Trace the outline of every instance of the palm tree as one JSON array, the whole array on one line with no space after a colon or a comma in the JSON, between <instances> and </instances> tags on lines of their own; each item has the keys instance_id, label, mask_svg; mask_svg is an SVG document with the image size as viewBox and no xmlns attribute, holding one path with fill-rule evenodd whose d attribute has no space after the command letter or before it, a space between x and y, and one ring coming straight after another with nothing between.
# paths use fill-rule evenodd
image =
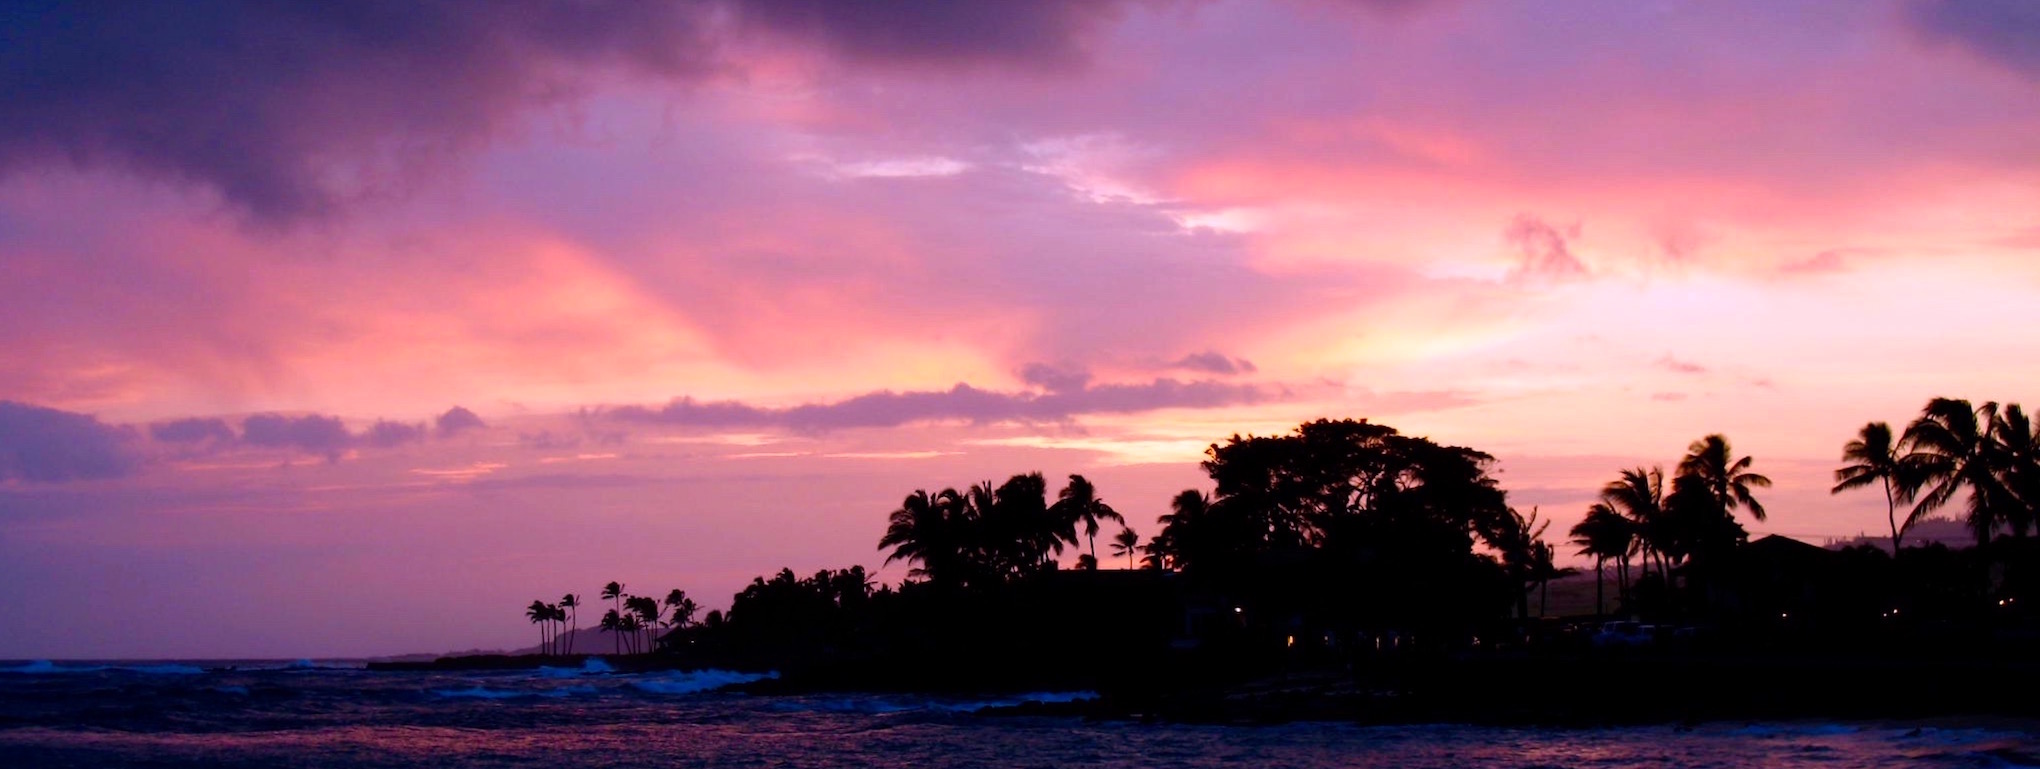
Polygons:
<instances>
[{"instance_id":1,"label":"palm tree","mask_svg":"<svg viewBox=\"0 0 2040 769\"><path fill-rule=\"evenodd\" d=\"M1113 539L1111 546L1111 554L1115 557L1123 556L1128 558L1129 570L1136 568L1134 560L1139 543L1140 537L1135 531L1128 527L1123 526L1121 531Z\"/></svg>"},{"instance_id":2,"label":"palm tree","mask_svg":"<svg viewBox=\"0 0 2040 769\"><path fill-rule=\"evenodd\" d=\"M676 588L670 591L664 600L664 604L670 611L670 618L669 625L673 631L681 630L691 624L694 615L698 609L696 603L687 596L684 591Z\"/></svg>"},{"instance_id":3,"label":"palm tree","mask_svg":"<svg viewBox=\"0 0 2040 769\"><path fill-rule=\"evenodd\" d=\"M2016 499L2018 503L2010 521L2016 536L2024 536L2028 527L2040 522L2040 424L2032 423L2017 402L2006 405L1991 429L2001 460L1999 479L2011 498Z\"/></svg>"},{"instance_id":4,"label":"palm tree","mask_svg":"<svg viewBox=\"0 0 2040 769\"><path fill-rule=\"evenodd\" d=\"M1904 460L1919 473L1916 478L1925 494L1919 497L1910 518L1919 518L1951 501L1966 485L1969 491L1967 523L1976 536L1979 547L1987 546L1996 530L2017 514L2013 510L2017 503L2000 479L2001 452L1993 445L1992 430L2003 420L1995 403L1987 402L1973 409L1967 400L1934 398L1905 430L1900 442L1905 451Z\"/></svg>"},{"instance_id":5,"label":"palm tree","mask_svg":"<svg viewBox=\"0 0 2040 769\"><path fill-rule=\"evenodd\" d=\"M1537 562L1537 546L1549 524L1548 520L1540 521L1536 507L1528 517L1509 507L1484 538L1498 551L1504 568L1515 582L1518 618L1528 619L1528 591L1538 583Z\"/></svg>"},{"instance_id":6,"label":"palm tree","mask_svg":"<svg viewBox=\"0 0 2040 769\"><path fill-rule=\"evenodd\" d=\"M1098 498L1094 485L1080 474L1071 474L1067 485L1058 493L1058 501L1052 506L1051 511L1070 524L1082 523L1094 566L1096 562L1095 536L1100 528L1100 521L1109 520L1124 525L1124 517Z\"/></svg>"},{"instance_id":7,"label":"palm tree","mask_svg":"<svg viewBox=\"0 0 2040 769\"><path fill-rule=\"evenodd\" d=\"M1099 567L1095 556L1089 553L1080 553L1076 562L1075 569L1081 571L1095 571Z\"/></svg>"},{"instance_id":8,"label":"palm tree","mask_svg":"<svg viewBox=\"0 0 2040 769\"><path fill-rule=\"evenodd\" d=\"M1555 564L1555 549L1552 544L1540 538L1533 542L1532 563L1533 575L1537 582L1540 594L1538 616L1545 616L1548 605L1548 585L1551 580L1576 574L1578 570L1572 567L1558 568Z\"/></svg>"},{"instance_id":9,"label":"palm tree","mask_svg":"<svg viewBox=\"0 0 2040 769\"><path fill-rule=\"evenodd\" d=\"M1731 462L1732 451L1726 438L1718 433L1693 442L1678 467L1678 474L1695 476L1704 482L1706 488L1717 504L1726 513L1745 505L1754 519L1761 522L1766 518L1764 507L1750 494L1750 487L1770 488L1772 482L1768 477L1749 471L1753 461L1748 455Z\"/></svg>"},{"instance_id":10,"label":"palm tree","mask_svg":"<svg viewBox=\"0 0 2040 769\"><path fill-rule=\"evenodd\" d=\"M1209 538L1207 529L1213 503L1209 496L1193 488L1179 493L1171 502L1171 512L1158 517L1158 521L1163 527L1162 532L1150 541L1149 548L1161 567L1180 569L1200 559Z\"/></svg>"},{"instance_id":11,"label":"palm tree","mask_svg":"<svg viewBox=\"0 0 2040 769\"><path fill-rule=\"evenodd\" d=\"M613 601L613 612L620 617L622 613L621 601L624 587L620 582L612 581L604 586L601 597ZM616 638L616 653L622 654L621 644L622 640L620 635Z\"/></svg>"},{"instance_id":12,"label":"palm tree","mask_svg":"<svg viewBox=\"0 0 2040 769\"><path fill-rule=\"evenodd\" d=\"M1901 501L1910 502L1918 489L1909 465L1900 455L1889 424L1882 422L1869 422L1861 428L1857 437L1844 446L1842 461L1849 462L1834 472L1836 484L1831 490L1831 495L1881 482L1886 497L1894 558L1899 554L1904 532L1914 526L1920 517L1920 511L1912 511L1902 522L1896 514L1896 504Z\"/></svg>"},{"instance_id":13,"label":"palm tree","mask_svg":"<svg viewBox=\"0 0 2040 769\"><path fill-rule=\"evenodd\" d=\"M635 654L638 649L638 633L643 629L643 623L635 613L627 613L620 616L616 625L620 640L628 637L628 646L630 653Z\"/></svg>"},{"instance_id":14,"label":"palm tree","mask_svg":"<svg viewBox=\"0 0 2040 769\"><path fill-rule=\"evenodd\" d=\"M536 599L527 608L527 618L533 624L540 626L541 642L539 649L541 655L549 653L547 624L551 619L551 612L547 605L542 600Z\"/></svg>"},{"instance_id":15,"label":"palm tree","mask_svg":"<svg viewBox=\"0 0 2040 769\"><path fill-rule=\"evenodd\" d=\"M1633 549L1642 556L1643 575L1648 576L1653 557L1657 558L1662 574L1666 566L1663 551L1672 546L1673 528L1666 512L1663 472L1660 467L1638 468L1622 470L1621 477L1604 488L1602 494L1603 503L1629 522L1627 529ZM1625 571L1629 548L1620 553L1620 568ZM1625 574L1618 582L1620 588L1627 590L1627 579Z\"/></svg>"},{"instance_id":16,"label":"palm tree","mask_svg":"<svg viewBox=\"0 0 2040 769\"><path fill-rule=\"evenodd\" d=\"M655 632L660 622L660 618L663 613L657 600L646 596L628 596L623 599L623 605L627 612L627 617L635 620L633 627L640 635ZM636 648L641 651L648 650L649 638L633 638L638 644Z\"/></svg>"},{"instance_id":17,"label":"palm tree","mask_svg":"<svg viewBox=\"0 0 2040 769\"><path fill-rule=\"evenodd\" d=\"M561 630L567 629L567 611L558 604L545 604L545 608L553 615L553 654L562 655L561 646L566 641L561 639Z\"/></svg>"},{"instance_id":18,"label":"palm tree","mask_svg":"<svg viewBox=\"0 0 2040 769\"><path fill-rule=\"evenodd\" d=\"M1627 563L1636 538L1633 524L1607 502L1596 502L1587 511L1587 515L1567 533L1573 535L1573 545L1579 545L1579 555L1593 556L1593 614L1605 616L1603 577L1608 569L1608 559L1618 559L1618 563ZM1628 574L1619 564L1616 568L1616 588L1620 598L1626 598Z\"/></svg>"},{"instance_id":19,"label":"palm tree","mask_svg":"<svg viewBox=\"0 0 2040 769\"><path fill-rule=\"evenodd\" d=\"M577 619L577 609L581 602L576 594L565 594L558 605L568 612L571 625L566 637L566 648L564 653L571 654L575 634L578 630Z\"/></svg>"},{"instance_id":20,"label":"palm tree","mask_svg":"<svg viewBox=\"0 0 2040 769\"><path fill-rule=\"evenodd\" d=\"M618 610L612 609L604 613L599 624L600 631L615 634L617 653L621 655L622 633L624 629L622 616Z\"/></svg>"},{"instance_id":21,"label":"palm tree","mask_svg":"<svg viewBox=\"0 0 2040 769\"><path fill-rule=\"evenodd\" d=\"M962 582L961 563L965 546L960 518L962 497L952 488L935 495L920 489L908 495L897 509L890 514L888 527L877 547L881 550L893 548L885 563L901 559L917 565L910 570L910 576L919 576L938 586L952 586Z\"/></svg>"}]
</instances>

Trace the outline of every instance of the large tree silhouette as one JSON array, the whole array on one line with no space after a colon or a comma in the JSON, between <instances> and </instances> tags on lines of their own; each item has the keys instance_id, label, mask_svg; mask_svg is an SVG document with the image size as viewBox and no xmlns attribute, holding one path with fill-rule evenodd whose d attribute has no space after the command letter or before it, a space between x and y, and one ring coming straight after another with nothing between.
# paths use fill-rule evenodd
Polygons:
<instances>
[{"instance_id":1,"label":"large tree silhouette","mask_svg":"<svg viewBox=\"0 0 2040 769\"><path fill-rule=\"evenodd\" d=\"M1749 470L1754 461L1748 455L1732 460L1733 452L1726 438L1717 433L1693 442L1678 467L1679 475L1698 477L1717 506L1726 513L1745 506L1756 521L1764 521L1767 516L1763 507L1750 493L1752 487L1769 488L1772 480Z\"/></svg>"},{"instance_id":2,"label":"large tree silhouette","mask_svg":"<svg viewBox=\"0 0 2040 769\"><path fill-rule=\"evenodd\" d=\"M2006 454L1994 442L1992 432L2003 421L1993 401L1973 408L1967 400L1936 398L1931 400L1905 431L1901 440L1905 460L1917 471L1922 490L1910 517L1920 518L1942 507L1965 489L1969 492L1966 521L1981 547L1988 545L1997 529L2010 525L2020 534L2032 523L2022 504L2002 482L2007 469Z\"/></svg>"}]
</instances>

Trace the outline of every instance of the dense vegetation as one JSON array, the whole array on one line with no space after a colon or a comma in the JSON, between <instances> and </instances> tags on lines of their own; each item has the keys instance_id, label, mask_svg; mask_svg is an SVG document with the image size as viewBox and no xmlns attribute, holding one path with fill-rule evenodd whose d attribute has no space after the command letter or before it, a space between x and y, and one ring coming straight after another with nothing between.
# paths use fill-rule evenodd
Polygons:
<instances>
[{"instance_id":1,"label":"dense vegetation","mask_svg":"<svg viewBox=\"0 0 2040 769\"><path fill-rule=\"evenodd\" d=\"M878 548L911 570L899 587L875 585L863 567L757 578L723 611L694 622L694 603L676 590L662 603L610 584L601 596L613 603L601 626L616 633L615 652L661 650L684 663L765 666L804 672L810 683L915 688L1151 682L1188 667L1216 676L1312 661L1345 661L1411 647L1431 650L1529 648L1552 642L1551 627L1531 615L1528 596L1562 574L1539 511L1515 509L1491 473L1494 457L1360 420L1317 420L1277 436L1234 436L1209 448L1202 466L1213 488L1178 493L1146 542L1083 476L1071 475L1054 497L1041 473L908 494L888 517ZM1832 552L1775 536L1752 544L1741 519L1766 520L1760 492L1771 483L1720 434L1695 440L1668 474L1662 466L1623 468L1566 536L1596 566L1595 618L1640 618L1739 642L1797 638L1911 650L2003 630L2040 574L2040 552L2027 537L2040 521L2040 436L2019 407L1936 398L1896 439L1884 423L1870 423L1845 447L1834 490L1883 489L1891 518L1893 553L1867 546ZM1903 535L1918 519L1963 499L1977 548L1908 547ZM526 616L548 627L571 626L572 595L555 604L534 601ZM1108 556L1124 568L1100 569L1096 540L1107 523ZM1078 551L1074 569L1062 566L1065 549Z\"/></svg>"}]
</instances>

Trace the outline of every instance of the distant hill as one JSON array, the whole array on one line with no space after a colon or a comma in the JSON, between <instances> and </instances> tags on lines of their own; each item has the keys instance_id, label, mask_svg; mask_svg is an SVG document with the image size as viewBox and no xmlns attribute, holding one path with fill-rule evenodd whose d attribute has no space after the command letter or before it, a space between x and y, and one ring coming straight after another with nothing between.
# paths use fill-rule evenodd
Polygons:
<instances>
[{"instance_id":1,"label":"distant hill","mask_svg":"<svg viewBox=\"0 0 2040 769\"><path fill-rule=\"evenodd\" d=\"M1956 549L1975 546L1976 537L1964 521L1948 518L1927 518L1918 522L1906 532L1905 543L1908 548L1937 544ZM1889 551L1891 545L1888 533L1862 532L1852 538L1828 538L1823 545L1829 549L1840 549L1853 546L1868 545Z\"/></svg>"},{"instance_id":2,"label":"distant hill","mask_svg":"<svg viewBox=\"0 0 2040 769\"><path fill-rule=\"evenodd\" d=\"M606 632L598 628L583 627L569 634L563 634L561 638L563 651L569 651L576 654L608 654L618 651L618 635ZM538 643L506 652L488 652L515 655L538 654L541 650Z\"/></svg>"}]
</instances>

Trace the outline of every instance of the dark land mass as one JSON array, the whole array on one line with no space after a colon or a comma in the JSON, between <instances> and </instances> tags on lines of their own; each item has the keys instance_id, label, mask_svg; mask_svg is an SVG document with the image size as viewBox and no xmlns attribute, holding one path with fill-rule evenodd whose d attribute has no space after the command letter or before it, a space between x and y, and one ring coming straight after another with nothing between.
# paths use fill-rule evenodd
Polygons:
<instances>
[{"instance_id":1,"label":"dark land mass","mask_svg":"<svg viewBox=\"0 0 2040 769\"><path fill-rule=\"evenodd\" d=\"M1751 540L1737 517L1766 518L1755 493L1771 484L1719 434L1694 441L1675 468L1624 468L1565 542L1596 562L1592 612L1545 619L1550 583L1564 576L1538 511L1510 507L1487 454L1356 420L1315 420L1284 436L1236 436L1210 447L1203 465L1215 490L1181 492L1146 544L1080 475L1053 496L1040 473L910 495L889 516L878 548L912 567L906 584L874 587L863 567L761 577L697 623L683 590L660 601L607 584L600 605L571 596L526 608L543 639L568 638L598 612L611 647L641 652L605 658L615 670L718 668L781 674L743 687L752 693L905 692L968 694L1093 690L1095 700L1014 707L1007 712L1230 723L1322 719L1376 723L1606 724L1751 719L2040 715L2040 536L2040 432L2016 406L1935 399L1901 437L1875 422L1844 448L1836 492L1882 487L1892 519L1892 552L1868 545L1832 551L1775 535ZM1959 497L1967 500L1975 547L1897 547L1918 516ZM377 669L467 669L579 665L582 656L446 658L423 666L383 665ZM1099 570L1096 535L1106 533L1108 558L1129 568ZM1066 545L1083 553L1075 570L1059 565Z\"/></svg>"}]
</instances>

